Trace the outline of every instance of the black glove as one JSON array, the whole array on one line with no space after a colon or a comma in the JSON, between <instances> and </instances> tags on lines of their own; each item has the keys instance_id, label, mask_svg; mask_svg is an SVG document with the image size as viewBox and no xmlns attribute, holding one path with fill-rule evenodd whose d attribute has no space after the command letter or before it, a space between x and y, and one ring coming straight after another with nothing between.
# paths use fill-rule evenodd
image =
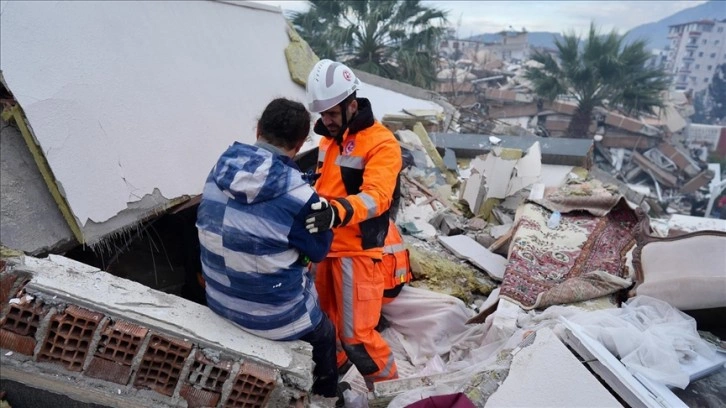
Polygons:
<instances>
[{"instance_id":1,"label":"black glove","mask_svg":"<svg viewBox=\"0 0 726 408\"><path fill-rule=\"evenodd\" d=\"M311 186L314 186L317 180L322 174L320 173L316 173L312 170L310 170L302 174L302 179Z\"/></svg>"},{"instance_id":2,"label":"black glove","mask_svg":"<svg viewBox=\"0 0 726 408\"><path fill-rule=\"evenodd\" d=\"M341 221L337 211L336 207L330 205L330 203L324 198L320 197L320 201L312 204L310 208L314 211L306 218L306 228L310 233L323 232L339 225L340 225Z\"/></svg>"}]
</instances>

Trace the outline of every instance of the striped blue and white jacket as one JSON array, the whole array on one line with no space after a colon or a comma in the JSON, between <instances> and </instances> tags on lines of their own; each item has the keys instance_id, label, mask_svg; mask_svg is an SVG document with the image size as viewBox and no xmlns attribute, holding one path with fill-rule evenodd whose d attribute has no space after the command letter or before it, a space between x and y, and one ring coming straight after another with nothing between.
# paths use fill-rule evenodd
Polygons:
<instances>
[{"instance_id":1,"label":"striped blue and white jacket","mask_svg":"<svg viewBox=\"0 0 726 408\"><path fill-rule=\"evenodd\" d=\"M248 331L268 339L279 340L297 339L311 331L321 320L322 314L312 278L307 268L301 260L305 256L316 263L325 258L332 242L332 231L310 234L305 227L305 219L310 211L310 205L318 200L317 194L302 178L302 174L294 162L274 147L265 143L250 145L235 143L223 153L207 178L197 216L197 224L201 249L201 260L206 286L207 304L214 312L232 321Z\"/></svg>"}]
</instances>

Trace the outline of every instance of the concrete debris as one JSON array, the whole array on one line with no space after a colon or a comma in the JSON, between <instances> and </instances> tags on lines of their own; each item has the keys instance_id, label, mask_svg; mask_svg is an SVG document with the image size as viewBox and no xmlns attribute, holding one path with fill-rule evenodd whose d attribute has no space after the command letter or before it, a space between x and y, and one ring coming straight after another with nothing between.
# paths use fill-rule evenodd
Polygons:
<instances>
[{"instance_id":1,"label":"concrete debris","mask_svg":"<svg viewBox=\"0 0 726 408\"><path fill-rule=\"evenodd\" d=\"M488 273L494 280L502 281L506 264L506 258L492 253L484 247L483 247L470 237L465 235L457 235L455 236L438 236L439 242L459 257L468 260L481 269Z\"/></svg>"},{"instance_id":2,"label":"concrete debris","mask_svg":"<svg viewBox=\"0 0 726 408\"><path fill-rule=\"evenodd\" d=\"M578 105L568 99L545 100L535 95L524 71L539 64L528 59L527 32L509 30L494 44L449 39L443 47L435 93L357 71L356 75L390 105L379 118L398 138L404 158L395 222L403 234L414 280L381 313L390 323L381 333L391 346L401 378L377 384L371 394L354 367L343 377L352 386L345 393L346 406L404 407L430 396L462 394L477 406L618 406L620 400L631 406L653 406L661 398L681 407L688 397L668 391L656 360L634 375L623 367L629 360L628 348L611 352L606 341L587 330L597 313L620 313L644 299L661 299L670 316L684 317L682 310L694 315L683 323L692 347L673 351L688 360L697 348L708 361L695 375L678 377L677 386L697 387L699 382L726 373L698 339L696 323L723 344L726 334L723 312L726 289L726 184L720 163L709 163L716 153L726 158L726 127L688 123L693 111L690 96L670 91L658 115L627 116L616 109L596 108L586 135L565 138ZM128 394L132 403L150 394L156 406L232 406L238 378L246 378L248 368L260 369L267 403L327 407L336 401L308 397L311 384L309 346L295 342L269 342L243 332L215 316L206 307L106 273L122 251L95 266L52 254L45 260L1 249L0 253L0 346L3 350L3 380L7 359L16 376L27 365L46 376L47 366L33 367L35 361L51 360L52 373L82 379L107 367L99 345L115 322L127 323L142 332L138 355L124 367L128 374L120 389L99 379L90 384L113 395ZM64 369L62 357L43 355L52 321L77 313L85 307L95 326L75 370ZM143 356L168 337L168 352L177 346L185 350L175 381L166 389L135 389L149 379L136 381ZM305 42L288 26L289 45L280 43L291 69L282 70L291 95L300 94L309 68L317 59ZM60 248L57 241L72 234L41 218L42 230L62 237L20 248L31 256L47 248ZM225 377L215 391L193 382L224 364ZM26 148L4 117L3 146ZM312 149L298 156L300 168L314 168L318 153ZM37 317L33 327L13 318L27 314ZM185 258L183 271L197 280L196 272ZM3 153L3 170L15 162ZM663 349L655 342L636 346ZM56 225L63 215L49 214ZM41 179L34 175L10 181ZM193 200L183 207L194 212ZM584 359L594 372L581 367Z\"/></svg>"}]
</instances>

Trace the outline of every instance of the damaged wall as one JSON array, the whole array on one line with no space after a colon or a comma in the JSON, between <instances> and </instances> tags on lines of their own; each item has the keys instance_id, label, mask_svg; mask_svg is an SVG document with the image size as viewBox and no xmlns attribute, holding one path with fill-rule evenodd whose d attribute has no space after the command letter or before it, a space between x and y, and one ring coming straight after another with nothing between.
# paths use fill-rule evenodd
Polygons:
<instances>
[{"instance_id":1,"label":"damaged wall","mask_svg":"<svg viewBox=\"0 0 726 408\"><path fill-rule=\"evenodd\" d=\"M114 220L116 215L146 198L133 221L169 205L171 199L200 193L205 177L218 155L235 140L253 142L256 119L269 100L282 95L304 101L304 89L291 80L283 51L289 43L286 21L279 10L262 5L209 2L3 2L1 33L3 40L0 62L7 85L23 109L39 144L88 243L127 225L127 220Z\"/></svg>"},{"instance_id":2,"label":"damaged wall","mask_svg":"<svg viewBox=\"0 0 726 408\"><path fill-rule=\"evenodd\" d=\"M0 207L0 244L31 254L37 254L75 242L72 233L50 194L34 161L18 129L10 123L3 120L0 123L0 192L3 201Z\"/></svg>"}]
</instances>

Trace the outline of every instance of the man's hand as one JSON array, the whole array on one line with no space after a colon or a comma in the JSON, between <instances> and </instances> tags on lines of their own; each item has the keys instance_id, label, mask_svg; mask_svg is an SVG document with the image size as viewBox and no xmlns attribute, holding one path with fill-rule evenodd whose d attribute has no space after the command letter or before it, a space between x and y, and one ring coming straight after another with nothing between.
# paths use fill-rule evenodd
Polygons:
<instances>
[{"instance_id":1,"label":"man's hand","mask_svg":"<svg viewBox=\"0 0 726 408\"><path fill-rule=\"evenodd\" d=\"M341 221L336 208L329 203L325 198L320 197L320 201L312 204L311 208L313 211L306 220L306 227L309 232L312 233L320 232L328 230L340 224Z\"/></svg>"},{"instance_id":2,"label":"man's hand","mask_svg":"<svg viewBox=\"0 0 726 408\"><path fill-rule=\"evenodd\" d=\"M302 174L302 179L311 186L314 186L317 180L323 174L321 173L316 173L312 170L310 170Z\"/></svg>"}]
</instances>

